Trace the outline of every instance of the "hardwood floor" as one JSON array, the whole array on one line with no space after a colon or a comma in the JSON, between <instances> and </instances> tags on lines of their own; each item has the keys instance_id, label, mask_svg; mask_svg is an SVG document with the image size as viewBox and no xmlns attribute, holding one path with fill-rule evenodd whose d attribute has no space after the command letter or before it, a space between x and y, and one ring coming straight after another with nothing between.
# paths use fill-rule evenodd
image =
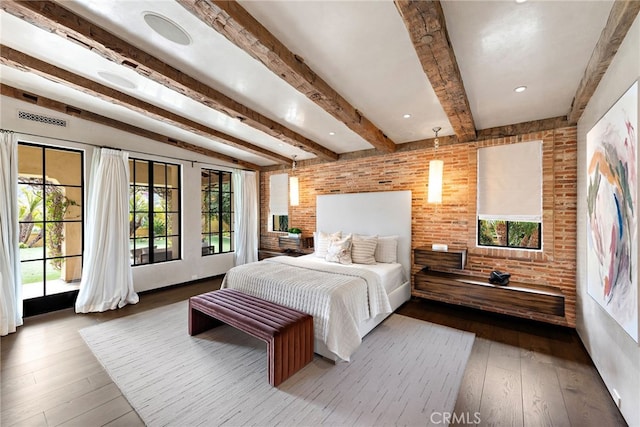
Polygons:
<instances>
[{"instance_id":1,"label":"hardwood floor","mask_svg":"<svg viewBox=\"0 0 640 427\"><path fill-rule=\"evenodd\" d=\"M620 426L626 425L574 331L421 300L412 300L399 309L399 313L424 320L476 333L476 338L452 419L454 425L539 426ZM77 316L71 309L28 318L18 332L1 338L1 374L0 426L103 426L136 426L144 425L79 336L78 330L98 323L167 305L219 287L220 279L143 294L139 304L104 313Z\"/></svg>"},{"instance_id":2,"label":"hardwood floor","mask_svg":"<svg viewBox=\"0 0 640 427\"><path fill-rule=\"evenodd\" d=\"M476 337L454 412L464 422L451 424L465 425L472 424L476 414L480 425L509 426L625 426L626 424L575 331L571 329L423 300L414 299L400 307L398 313L458 329L475 333Z\"/></svg>"}]
</instances>

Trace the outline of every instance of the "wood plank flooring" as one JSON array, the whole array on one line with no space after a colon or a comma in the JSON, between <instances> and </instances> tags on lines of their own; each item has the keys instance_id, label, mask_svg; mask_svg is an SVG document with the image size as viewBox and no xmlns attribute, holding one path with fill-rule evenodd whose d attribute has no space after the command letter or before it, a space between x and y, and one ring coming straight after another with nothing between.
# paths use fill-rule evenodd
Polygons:
<instances>
[{"instance_id":1,"label":"wood plank flooring","mask_svg":"<svg viewBox=\"0 0 640 427\"><path fill-rule=\"evenodd\" d=\"M412 300L399 309L399 313L424 320L476 333L476 339L451 421L453 425L533 426L622 426L626 425L574 330L545 325L422 300ZM0 426L139 426L143 423L95 358L78 333L82 328L117 318L164 306L219 287L219 279L181 286L142 295L140 303L117 310L99 314L77 315L70 309L28 318L18 332L2 338L0 344Z\"/></svg>"}]
</instances>

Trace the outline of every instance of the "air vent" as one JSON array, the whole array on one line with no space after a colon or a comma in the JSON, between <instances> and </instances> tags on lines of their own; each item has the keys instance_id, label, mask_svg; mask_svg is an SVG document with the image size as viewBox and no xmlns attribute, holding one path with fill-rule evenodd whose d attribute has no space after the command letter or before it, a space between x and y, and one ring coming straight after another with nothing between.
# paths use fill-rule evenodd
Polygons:
<instances>
[{"instance_id":1,"label":"air vent","mask_svg":"<svg viewBox=\"0 0 640 427\"><path fill-rule=\"evenodd\" d=\"M18 118L22 119L53 125L63 127L67 127L67 121L62 119L45 116L39 114L31 113L23 111L18 111Z\"/></svg>"}]
</instances>

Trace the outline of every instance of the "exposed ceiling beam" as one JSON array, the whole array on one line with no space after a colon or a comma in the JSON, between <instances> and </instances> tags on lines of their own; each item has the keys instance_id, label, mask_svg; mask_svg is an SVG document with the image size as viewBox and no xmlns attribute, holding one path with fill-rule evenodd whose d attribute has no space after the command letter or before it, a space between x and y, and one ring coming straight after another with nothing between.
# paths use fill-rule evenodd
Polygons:
<instances>
[{"instance_id":1,"label":"exposed ceiling beam","mask_svg":"<svg viewBox=\"0 0 640 427\"><path fill-rule=\"evenodd\" d=\"M235 1L185 0L176 0L186 9L237 46L262 63L269 69L364 139L381 152L393 152L397 146L379 129L310 68L301 57L293 53L261 24Z\"/></svg>"},{"instance_id":2,"label":"exposed ceiling beam","mask_svg":"<svg viewBox=\"0 0 640 427\"><path fill-rule=\"evenodd\" d=\"M429 1L395 0L395 4L406 26L422 67L440 102L459 141L467 142L475 139L476 131L469 103L453 49L449 40L443 11L439 1Z\"/></svg>"},{"instance_id":3,"label":"exposed ceiling beam","mask_svg":"<svg viewBox=\"0 0 640 427\"><path fill-rule=\"evenodd\" d=\"M477 136L476 141L501 138L514 137L520 139L524 136L536 133L566 128L575 128L575 125L570 125L565 115L546 119L523 122L515 124L483 129L477 131ZM434 149L435 145L435 138L429 138L398 144L396 153L420 150L427 150ZM340 154L340 161L345 161L379 156L384 155L375 149L367 149ZM439 137L439 147L444 147L462 144L455 135ZM323 164L328 162L317 158L297 162L301 166L307 166ZM274 171L281 170L282 166L263 166L260 171Z\"/></svg>"},{"instance_id":4,"label":"exposed ceiling beam","mask_svg":"<svg viewBox=\"0 0 640 427\"><path fill-rule=\"evenodd\" d=\"M478 130L476 140L480 141L481 140L501 138L523 135L557 129L571 126L566 116L560 116L551 118L525 122L520 123L489 128Z\"/></svg>"},{"instance_id":5,"label":"exposed ceiling beam","mask_svg":"<svg viewBox=\"0 0 640 427\"><path fill-rule=\"evenodd\" d=\"M230 163L234 165L253 170L260 170L260 166L225 155L206 148L172 138L113 119L67 104L0 83L0 94L9 97L34 104L47 109L103 125L166 144Z\"/></svg>"},{"instance_id":6,"label":"exposed ceiling beam","mask_svg":"<svg viewBox=\"0 0 640 427\"><path fill-rule=\"evenodd\" d=\"M571 109L568 115L568 119L571 124L576 124L582 115L589 101L617 52L629 29L640 11L640 0L616 0L613 4L607 22L593 51L577 90L572 103Z\"/></svg>"},{"instance_id":7,"label":"exposed ceiling beam","mask_svg":"<svg viewBox=\"0 0 640 427\"><path fill-rule=\"evenodd\" d=\"M67 38L116 63L127 66L142 75L209 107L295 147L305 150L325 159L334 160L338 159L338 154L243 105L214 89L191 77L68 10L61 5L50 1L26 1L2 0L0 7L7 12L39 27Z\"/></svg>"},{"instance_id":8,"label":"exposed ceiling beam","mask_svg":"<svg viewBox=\"0 0 640 427\"><path fill-rule=\"evenodd\" d=\"M0 45L0 63L24 71L29 71L48 79L95 97L127 108L160 121L169 122L185 130L220 142L242 150L248 151L281 164L291 164L291 159L234 137L154 105L118 91L30 56L4 45Z\"/></svg>"}]
</instances>

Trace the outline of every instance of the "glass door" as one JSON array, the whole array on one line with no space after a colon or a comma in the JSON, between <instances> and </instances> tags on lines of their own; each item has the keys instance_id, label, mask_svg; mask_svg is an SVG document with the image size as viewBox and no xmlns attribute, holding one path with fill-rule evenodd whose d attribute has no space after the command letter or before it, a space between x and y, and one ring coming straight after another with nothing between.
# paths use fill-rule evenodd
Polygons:
<instances>
[{"instance_id":1,"label":"glass door","mask_svg":"<svg viewBox=\"0 0 640 427\"><path fill-rule=\"evenodd\" d=\"M83 239L83 208L84 188L83 151L25 143L18 143L18 201L20 228L19 237L22 288L24 304L24 315L28 316L73 306L79 288L82 269Z\"/></svg>"}]
</instances>

